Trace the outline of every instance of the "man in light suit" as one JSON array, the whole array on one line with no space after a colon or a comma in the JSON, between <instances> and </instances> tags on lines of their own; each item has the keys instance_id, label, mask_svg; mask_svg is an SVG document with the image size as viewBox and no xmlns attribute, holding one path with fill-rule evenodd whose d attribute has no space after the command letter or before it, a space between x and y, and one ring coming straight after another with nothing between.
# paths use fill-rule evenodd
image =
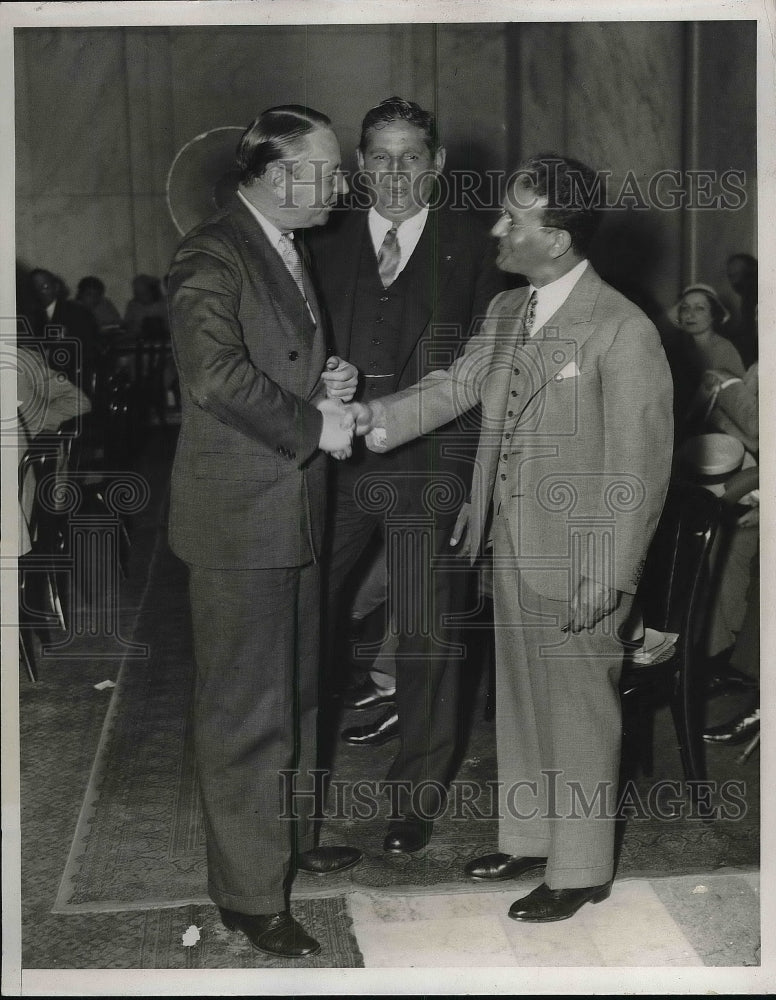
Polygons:
<instances>
[{"instance_id":1,"label":"man in light suit","mask_svg":"<svg viewBox=\"0 0 776 1000\"><path fill-rule=\"evenodd\" d=\"M545 865L544 882L508 911L515 920L541 922L569 918L586 902L606 899L611 886L621 724L618 686L623 652L620 640L632 626L633 601L646 552L661 512L669 478L672 443L672 390L670 374L657 331L641 311L600 279L586 258L599 215L591 201L597 185L595 172L575 161L545 154L525 162L509 185L503 215L494 228L500 268L525 274L529 288L504 292L493 301L482 332L470 340L461 359L445 371L436 371L412 388L359 410L359 433L373 428L367 443L378 451L392 448L481 402L483 417L470 503L463 510L453 537L457 545L467 524L466 546L472 559L492 545L496 664L497 746L500 793L499 852L469 862L466 873L478 880L500 881Z\"/></svg>"},{"instance_id":2,"label":"man in light suit","mask_svg":"<svg viewBox=\"0 0 776 1000\"><path fill-rule=\"evenodd\" d=\"M310 769L316 768L319 605L319 556L324 523L326 450L344 458L351 452L352 421L343 417L343 400L353 395L356 369L327 356L322 319L304 255L297 250L292 232L323 223L344 183L337 139L326 116L301 106L282 106L265 111L245 130L236 152L241 179L233 202L185 236L168 275L171 329L182 392L182 421L171 481L170 545L188 565L196 665L195 748L206 830L209 892L228 928L242 930L256 949L274 956L302 959L320 949L288 911L288 886L295 869L315 874L344 870L360 860L360 853L348 847L315 847L309 805L293 823L279 772L292 771L301 788L311 787Z\"/></svg>"},{"instance_id":3,"label":"man in light suit","mask_svg":"<svg viewBox=\"0 0 776 1000\"><path fill-rule=\"evenodd\" d=\"M438 365L440 354L452 361L478 316L484 317L489 300L505 286L504 276L496 269L486 231L474 213L432 205L436 178L445 165L445 150L438 138L434 116L415 103L392 96L364 116L357 158L367 204L353 209L314 234L311 244L325 305L330 315L336 348L362 372L358 398L368 401L414 383ZM466 574L431 570L436 554L447 548L457 509L455 495L467 493L471 461L448 447L449 429L427 436L386 457L355 448L352 460L337 466L333 505L331 555L327 577L330 596L329 622L334 622L343 585L371 539L394 531L387 551L402 554L389 568L390 585L387 618L397 641L395 695L382 695L369 685L346 696L345 707L362 708L392 699L395 703L377 723L343 732L349 742L372 746L398 735L400 747L386 777L397 794L383 848L390 852L413 852L425 847L431 835L440 792L451 776L457 741L457 688L463 649L456 627L445 622L465 608Z\"/></svg>"}]
</instances>

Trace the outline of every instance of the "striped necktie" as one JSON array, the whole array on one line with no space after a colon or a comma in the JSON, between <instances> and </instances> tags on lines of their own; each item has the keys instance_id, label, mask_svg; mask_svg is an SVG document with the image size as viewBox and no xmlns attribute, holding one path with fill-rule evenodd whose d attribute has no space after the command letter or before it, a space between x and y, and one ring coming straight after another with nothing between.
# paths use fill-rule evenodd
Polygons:
<instances>
[{"instance_id":1,"label":"striped necktie","mask_svg":"<svg viewBox=\"0 0 776 1000\"><path fill-rule=\"evenodd\" d=\"M292 236L286 233L282 233L278 243L280 254L286 266L298 287L305 301L307 301L307 297L304 284L304 272L302 262L296 246Z\"/></svg>"},{"instance_id":2,"label":"striped necktie","mask_svg":"<svg viewBox=\"0 0 776 1000\"><path fill-rule=\"evenodd\" d=\"M379 274L384 287L388 287L395 278L401 256L397 233L397 227L394 223L386 234L377 256Z\"/></svg>"}]
</instances>

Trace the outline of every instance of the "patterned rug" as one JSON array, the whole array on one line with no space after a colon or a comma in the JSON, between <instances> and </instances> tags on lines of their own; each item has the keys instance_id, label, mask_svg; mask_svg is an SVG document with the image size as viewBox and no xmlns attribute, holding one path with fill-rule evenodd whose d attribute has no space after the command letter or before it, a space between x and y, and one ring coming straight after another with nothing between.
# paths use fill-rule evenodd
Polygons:
<instances>
[{"instance_id":1,"label":"patterned rug","mask_svg":"<svg viewBox=\"0 0 776 1000\"><path fill-rule=\"evenodd\" d=\"M197 795L190 721L192 673L184 568L169 552L162 532L157 537L147 588L133 638L150 646L148 658L127 660L120 671L53 912L75 914L207 905L204 833ZM469 887L462 878L462 866L470 857L496 849L496 820L488 817L483 801L446 812L436 823L430 846L413 855L387 855L381 850L388 806L379 795L368 802L355 815L330 791L320 842L353 844L365 852L362 864L343 875L320 880L300 874L295 881L291 898L295 906L309 907L358 888L403 891ZM756 757L738 766L731 748L711 748L709 766L714 779L745 781L745 815L708 824L686 815L664 820L635 816L624 826L618 876L648 877L757 867L759 860L759 804ZM496 774L493 722L484 718L481 695L473 704L471 733L456 781L486 791ZM393 744L367 750L340 743L332 773L343 789L359 782L380 782L393 756ZM665 719L656 733L655 776L680 774L672 729ZM329 912L307 913L307 926L329 919L346 920L346 911ZM654 779L640 779L636 786L645 802ZM352 713L344 722L364 721L365 713Z\"/></svg>"}]
</instances>

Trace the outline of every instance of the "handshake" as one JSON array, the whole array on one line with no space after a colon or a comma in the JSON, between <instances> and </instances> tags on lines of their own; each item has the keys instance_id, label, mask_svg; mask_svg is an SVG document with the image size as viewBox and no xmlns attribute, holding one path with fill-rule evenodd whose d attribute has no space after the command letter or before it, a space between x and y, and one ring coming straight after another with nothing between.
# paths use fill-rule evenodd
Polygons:
<instances>
[{"instance_id":1,"label":"handshake","mask_svg":"<svg viewBox=\"0 0 776 1000\"><path fill-rule=\"evenodd\" d=\"M366 435L372 430L374 421L373 409L367 404L351 402L357 386L358 371L355 366L336 357L330 357L320 379L326 395L314 403L323 416L323 424L318 447L340 461L352 455L352 437Z\"/></svg>"}]
</instances>

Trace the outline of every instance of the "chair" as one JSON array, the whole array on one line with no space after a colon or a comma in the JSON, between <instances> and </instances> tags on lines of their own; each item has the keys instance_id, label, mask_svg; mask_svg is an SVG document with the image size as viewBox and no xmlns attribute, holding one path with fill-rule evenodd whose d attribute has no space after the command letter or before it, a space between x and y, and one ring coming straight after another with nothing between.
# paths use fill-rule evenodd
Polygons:
<instances>
[{"instance_id":1,"label":"chair","mask_svg":"<svg viewBox=\"0 0 776 1000\"><path fill-rule=\"evenodd\" d=\"M664 508L648 553L637 597L643 613L645 626L667 633L678 633L678 641L662 662L641 665L626 657L621 681L626 739L634 734L630 727L635 712L641 762L649 754L646 772L651 773L651 736L645 733L643 708L668 699L676 732L685 778L690 784L691 798L706 775L704 747L702 736L704 696L703 678L699 674L696 641L703 612L702 590L711 548L722 516L722 502L702 486L678 483L670 487Z\"/></svg>"}]
</instances>

